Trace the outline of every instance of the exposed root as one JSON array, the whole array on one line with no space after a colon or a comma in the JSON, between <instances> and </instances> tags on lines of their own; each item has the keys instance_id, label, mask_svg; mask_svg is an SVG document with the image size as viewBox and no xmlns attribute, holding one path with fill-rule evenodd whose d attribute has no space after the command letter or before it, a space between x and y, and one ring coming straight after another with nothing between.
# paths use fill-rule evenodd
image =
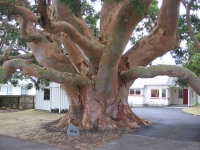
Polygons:
<instances>
[{"instance_id":1,"label":"exposed root","mask_svg":"<svg viewBox=\"0 0 200 150\"><path fill-rule=\"evenodd\" d=\"M132 132L137 129L140 128L141 125L147 125L152 124L148 121L137 117L133 119L133 116L130 116L132 117L128 119L124 119L116 121L112 119L109 117L102 115L95 123L91 123L91 122L89 119L88 122L83 125L82 122L81 122L76 119L71 115L70 114L66 114L63 118L59 119L53 126L53 127L63 131L65 130L65 132L68 128L69 123L71 123L74 125L79 127L80 131L85 131L94 130L105 131L124 132Z\"/></svg>"}]
</instances>

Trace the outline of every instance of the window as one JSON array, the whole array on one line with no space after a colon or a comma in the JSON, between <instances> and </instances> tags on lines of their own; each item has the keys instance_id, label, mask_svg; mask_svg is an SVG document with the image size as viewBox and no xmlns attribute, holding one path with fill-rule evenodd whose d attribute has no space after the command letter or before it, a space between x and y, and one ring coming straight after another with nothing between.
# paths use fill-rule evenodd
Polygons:
<instances>
[{"instance_id":1,"label":"window","mask_svg":"<svg viewBox=\"0 0 200 150\"><path fill-rule=\"evenodd\" d=\"M162 97L166 97L166 90L168 89L162 89Z\"/></svg>"},{"instance_id":2,"label":"window","mask_svg":"<svg viewBox=\"0 0 200 150\"><path fill-rule=\"evenodd\" d=\"M141 90L139 89L135 89L136 93L135 91L136 95L141 95Z\"/></svg>"},{"instance_id":3,"label":"window","mask_svg":"<svg viewBox=\"0 0 200 150\"><path fill-rule=\"evenodd\" d=\"M129 95L130 94L134 94L134 89L130 89Z\"/></svg>"},{"instance_id":4,"label":"window","mask_svg":"<svg viewBox=\"0 0 200 150\"><path fill-rule=\"evenodd\" d=\"M13 93L13 86L9 85L7 87L7 95L12 95Z\"/></svg>"},{"instance_id":5,"label":"window","mask_svg":"<svg viewBox=\"0 0 200 150\"><path fill-rule=\"evenodd\" d=\"M50 89L44 89L44 100L50 100Z\"/></svg>"},{"instance_id":6,"label":"window","mask_svg":"<svg viewBox=\"0 0 200 150\"><path fill-rule=\"evenodd\" d=\"M141 89L130 89L129 95L130 94L142 95L141 94Z\"/></svg>"},{"instance_id":7,"label":"window","mask_svg":"<svg viewBox=\"0 0 200 150\"><path fill-rule=\"evenodd\" d=\"M28 90L26 86L24 85L25 86L21 86L21 95L28 95Z\"/></svg>"},{"instance_id":8,"label":"window","mask_svg":"<svg viewBox=\"0 0 200 150\"><path fill-rule=\"evenodd\" d=\"M178 98L183 98L183 93L182 89L179 89L178 92Z\"/></svg>"},{"instance_id":9,"label":"window","mask_svg":"<svg viewBox=\"0 0 200 150\"><path fill-rule=\"evenodd\" d=\"M159 89L152 89L151 92L151 97L159 97Z\"/></svg>"}]
</instances>

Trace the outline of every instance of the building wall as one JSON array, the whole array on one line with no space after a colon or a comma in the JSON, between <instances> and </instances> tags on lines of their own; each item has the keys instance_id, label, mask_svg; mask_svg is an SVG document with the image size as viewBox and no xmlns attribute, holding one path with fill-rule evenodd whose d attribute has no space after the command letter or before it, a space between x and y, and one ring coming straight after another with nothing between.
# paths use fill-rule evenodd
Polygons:
<instances>
[{"instance_id":1,"label":"building wall","mask_svg":"<svg viewBox=\"0 0 200 150\"><path fill-rule=\"evenodd\" d=\"M46 110L50 111L50 100L44 100L44 94L43 90L39 89L41 90L37 90L36 92L35 101L35 109Z\"/></svg>"},{"instance_id":2,"label":"building wall","mask_svg":"<svg viewBox=\"0 0 200 150\"><path fill-rule=\"evenodd\" d=\"M67 95L66 95L64 90L59 86L61 85L57 86L58 84L57 85L53 85L53 87L49 87L50 89L50 100L44 100L44 91L42 90L37 90L35 98L35 109L38 109L51 111L51 109L55 109L57 108L59 109L59 113L62 109L69 109L69 101Z\"/></svg>"},{"instance_id":3,"label":"building wall","mask_svg":"<svg viewBox=\"0 0 200 150\"><path fill-rule=\"evenodd\" d=\"M21 86L23 85L19 85L15 87L12 85L5 84L1 84L0 95L21 95ZM35 95L36 94L36 90L37 89L33 88L29 90L28 91L28 95ZM8 86L12 86L12 93L8 94L7 90L8 88Z\"/></svg>"},{"instance_id":4,"label":"building wall","mask_svg":"<svg viewBox=\"0 0 200 150\"><path fill-rule=\"evenodd\" d=\"M144 104L144 95L134 95L130 94L128 97L128 102L131 107L138 106L143 106Z\"/></svg>"},{"instance_id":5,"label":"building wall","mask_svg":"<svg viewBox=\"0 0 200 150\"><path fill-rule=\"evenodd\" d=\"M198 94L197 96L197 100L200 105L200 96Z\"/></svg>"},{"instance_id":6,"label":"building wall","mask_svg":"<svg viewBox=\"0 0 200 150\"><path fill-rule=\"evenodd\" d=\"M143 89L139 88L136 89L140 89L140 93L141 91L140 95L134 94L129 94L128 97L128 102L131 107L138 106L143 106L144 104L144 98Z\"/></svg>"},{"instance_id":7,"label":"building wall","mask_svg":"<svg viewBox=\"0 0 200 150\"><path fill-rule=\"evenodd\" d=\"M190 93L188 97L189 99L189 106L192 106L196 104L197 102L198 104L198 96L195 91L191 88L189 88L189 93Z\"/></svg>"},{"instance_id":8,"label":"building wall","mask_svg":"<svg viewBox=\"0 0 200 150\"><path fill-rule=\"evenodd\" d=\"M58 87L52 87L51 90L51 96L50 105L51 109L59 108L57 109L59 109L59 113L62 109L69 109L69 103L67 95L66 95L64 90L62 88Z\"/></svg>"},{"instance_id":9,"label":"building wall","mask_svg":"<svg viewBox=\"0 0 200 150\"><path fill-rule=\"evenodd\" d=\"M179 89L183 90L183 88L179 87L173 87L171 88L170 88L172 103L170 104L183 104L183 98L180 98L178 97L179 93Z\"/></svg>"},{"instance_id":10,"label":"building wall","mask_svg":"<svg viewBox=\"0 0 200 150\"><path fill-rule=\"evenodd\" d=\"M157 106L170 105L171 104L170 93L169 86L167 85L158 85L154 86L146 86L142 89L141 90L141 95L129 94L128 98L128 102L130 105L131 106L142 106L144 105ZM159 97L151 97L151 89L158 89L159 91ZM166 89L166 97L162 97L162 89Z\"/></svg>"},{"instance_id":11,"label":"building wall","mask_svg":"<svg viewBox=\"0 0 200 150\"><path fill-rule=\"evenodd\" d=\"M170 97L169 86L165 85L158 85L154 86L152 85L148 85L150 86L145 86L144 89L145 100L144 103L145 105L156 106L160 106L169 105L171 101L170 102ZM157 89L159 90L159 97L151 97L151 90L154 90ZM166 97L162 97L162 89L166 89Z\"/></svg>"}]
</instances>

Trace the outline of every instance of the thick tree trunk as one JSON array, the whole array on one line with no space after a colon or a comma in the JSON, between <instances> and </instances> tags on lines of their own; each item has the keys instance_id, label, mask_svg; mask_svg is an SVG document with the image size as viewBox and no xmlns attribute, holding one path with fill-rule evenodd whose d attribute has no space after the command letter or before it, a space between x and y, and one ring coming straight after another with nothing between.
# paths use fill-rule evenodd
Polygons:
<instances>
[{"instance_id":1,"label":"thick tree trunk","mask_svg":"<svg viewBox=\"0 0 200 150\"><path fill-rule=\"evenodd\" d=\"M68 128L68 124L71 123L79 127L80 130L95 130L95 129L103 131L107 130L122 131L131 131L138 128L142 125L148 125L149 123L148 121L140 118L134 114L130 107L128 103L128 97L129 87L119 82L118 83L117 87L113 87L113 91L117 91L116 96L106 99L102 100L103 94L97 90L93 87L81 88L65 86L62 86L65 91L69 97L70 101L70 105L68 113L55 124L54 127L65 130Z\"/></svg>"}]
</instances>

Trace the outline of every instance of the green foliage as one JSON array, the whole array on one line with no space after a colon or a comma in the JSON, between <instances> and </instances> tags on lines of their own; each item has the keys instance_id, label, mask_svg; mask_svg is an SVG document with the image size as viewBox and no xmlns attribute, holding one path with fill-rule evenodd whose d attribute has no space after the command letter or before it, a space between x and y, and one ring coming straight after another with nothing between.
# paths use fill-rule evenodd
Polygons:
<instances>
[{"instance_id":1,"label":"green foliage","mask_svg":"<svg viewBox=\"0 0 200 150\"><path fill-rule=\"evenodd\" d=\"M146 10L144 5L143 0L129 0L131 4L135 10L139 15L143 15L144 14ZM103 0L106 2L116 2L118 3L125 0Z\"/></svg>"},{"instance_id":2,"label":"green foliage","mask_svg":"<svg viewBox=\"0 0 200 150\"><path fill-rule=\"evenodd\" d=\"M95 37L99 37L100 36L100 32L98 28L97 27L97 21L98 21L100 17L100 13L98 13L94 10L93 6L89 5L91 4L85 3L82 5L82 14L87 17L84 18L84 19L87 25L93 33L95 36Z\"/></svg>"},{"instance_id":3,"label":"green foliage","mask_svg":"<svg viewBox=\"0 0 200 150\"><path fill-rule=\"evenodd\" d=\"M135 30L132 35L130 41L132 45L136 43L138 41L145 37L148 33L150 33L154 26L155 26L157 17L158 17L159 10L158 5L158 0L154 0L149 11L147 15L148 15L148 18L142 19L144 20L140 22L135 29Z\"/></svg>"},{"instance_id":4,"label":"green foliage","mask_svg":"<svg viewBox=\"0 0 200 150\"><path fill-rule=\"evenodd\" d=\"M191 41L188 30L186 20L186 15L184 14L180 16L179 21L178 28L178 32L182 41L183 42L184 42L186 46L176 48L175 50L171 51L171 54L174 59L176 64L181 65L192 71L199 77L200 77L200 68L199 70L200 62L200 53L194 45L193 41ZM191 20L191 24L194 31L194 34L199 42L200 42L200 33L199 35L200 30L200 26L199 21L200 23L200 18L198 14L198 12L200 9L200 4L195 2L194 3L191 8L191 17L190 15ZM181 85L187 86L187 84L184 80L180 79L178 79L176 83L181 86L183 86Z\"/></svg>"},{"instance_id":5,"label":"green foliage","mask_svg":"<svg viewBox=\"0 0 200 150\"><path fill-rule=\"evenodd\" d=\"M130 0L131 4L137 13L141 15L144 15L145 11L146 11L145 6L142 0Z\"/></svg>"},{"instance_id":6,"label":"green foliage","mask_svg":"<svg viewBox=\"0 0 200 150\"><path fill-rule=\"evenodd\" d=\"M100 32L98 28L97 27L97 21L98 21L100 17L100 13L95 11L94 7L89 3L88 3L89 1L84 0L80 3L76 2L78 1L72 0L74 1L70 0L60 0L61 3L65 5L68 5L73 13L77 16L78 16L78 12L79 14L80 12L83 17L87 25L90 29L94 35L95 37L99 37ZM91 0L91 2L93 2L96 0Z\"/></svg>"},{"instance_id":7,"label":"green foliage","mask_svg":"<svg viewBox=\"0 0 200 150\"><path fill-rule=\"evenodd\" d=\"M14 3L16 1L14 0L6 0L6 2L10 3Z\"/></svg>"},{"instance_id":8,"label":"green foliage","mask_svg":"<svg viewBox=\"0 0 200 150\"><path fill-rule=\"evenodd\" d=\"M177 78L175 81L176 84L183 88L184 87L188 87L188 83L183 79L181 78Z\"/></svg>"},{"instance_id":9,"label":"green foliage","mask_svg":"<svg viewBox=\"0 0 200 150\"><path fill-rule=\"evenodd\" d=\"M29 89L33 88L34 85L37 90L42 89L50 85L50 80L46 79L40 79L30 76L26 75L22 75L20 71L15 71L17 72L14 72L12 76L6 83L10 83L14 86L18 86L16 85L20 84L21 81L28 83L27 85L27 89Z\"/></svg>"},{"instance_id":10,"label":"green foliage","mask_svg":"<svg viewBox=\"0 0 200 150\"><path fill-rule=\"evenodd\" d=\"M82 3L86 3L86 0L85 0L81 3L79 3L75 0L60 0L60 3L67 5L68 5L72 12L76 15L77 15L78 11L79 13L82 7Z\"/></svg>"},{"instance_id":11,"label":"green foliage","mask_svg":"<svg viewBox=\"0 0 200 150\"><path fill-rule=\"evenodd\" d=\"M0 68L0 83L3 83L3 75L4 71L1 65Z\"/></svg>"},{"instance_id":12,"label":"green foliage","mask_svg":"<svg viewBox=\"0 0 200 150\"><path fill-rule=\"evenodd\" d=\"M200 104L198 102L193 106L200 106Z\"/></svg>"}]
</instances>

